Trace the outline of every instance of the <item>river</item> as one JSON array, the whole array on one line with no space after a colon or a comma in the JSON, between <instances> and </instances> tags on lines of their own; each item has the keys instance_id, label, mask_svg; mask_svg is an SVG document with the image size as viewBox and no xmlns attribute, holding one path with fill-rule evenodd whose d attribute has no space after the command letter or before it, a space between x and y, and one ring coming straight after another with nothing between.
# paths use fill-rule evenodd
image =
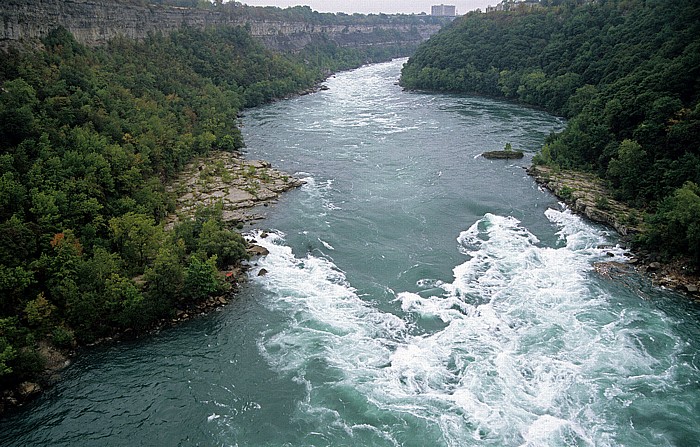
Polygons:
<instances>
[{"instance_id":1,"label":"river","mask_svg":"<svg viewBox=\"0 0 700 447\"><path fill-rule=\"evenodd\" d=\"M545 113L488 98L404 92L396 83L403 60L340 73L327 81L328 90L250 110L244 120L248 157L264 159L307 180L304 186L285 195L249 233L271 252L255 263L237 300L219 311L142 339L93 348L79 357L55 387L21 411L0 421L1 446L693 446L700 441L700 307L635 275L599 275L593 268L597 261L627 262L628 255L613 232L572 215L523 171L547 134L562 128L562 121ZM523 161L485 160L479 153L503 148L506 143L527 153Z\"/></svg>"}]
</instances>

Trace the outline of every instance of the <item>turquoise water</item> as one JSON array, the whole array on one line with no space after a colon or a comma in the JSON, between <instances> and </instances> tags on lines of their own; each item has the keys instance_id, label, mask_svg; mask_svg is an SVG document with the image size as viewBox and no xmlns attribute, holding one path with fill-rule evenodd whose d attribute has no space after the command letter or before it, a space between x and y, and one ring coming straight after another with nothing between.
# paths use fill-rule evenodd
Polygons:
<instances>
[{"instance_id":1,"label":"turquoise water","mask_svg":"<svg viewBox=\"0 0 700 447\"><path fill-rule=\"evenodd\" d=\"M271 252L256 262L237 301L222 310L141 340L100 347L81 355L57 386L23 411L0 422L0 445L102 446L696 446L700 438L699 307L676 295L653 287L639 276L600 277L593 269L594 262L627 260L613 233L574 216L533 183L523 169L548 132L562 128L562 121L541 112L485 98L403 92L395 83L403 60L342 73L328 80L328 90L249 111L243 122L249 158L262 158L307 180L304 186L285 195L249 233ZM523 161L489 161L477 156L483 151L501 149L507 142L528 154ZM271 232L262 239L259 229Z\"/></svg>"}]
</instances>

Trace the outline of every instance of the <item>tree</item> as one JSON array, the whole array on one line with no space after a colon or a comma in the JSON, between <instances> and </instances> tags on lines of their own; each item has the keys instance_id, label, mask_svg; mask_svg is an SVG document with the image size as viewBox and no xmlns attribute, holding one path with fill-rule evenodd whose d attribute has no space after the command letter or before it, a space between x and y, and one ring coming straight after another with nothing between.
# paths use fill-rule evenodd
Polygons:
<instances>
[{"instance_id":1,"label":"tree","mask_svg":"<svg viewBox=\"0 0 700 447\"><path fill-rule=\"evenodd\" d=\"M37 298L27 303L24 310L26 319L30 327L37 328L40 334L47 334L52 329L55 322L55 315L57 311L56 306L49 302L42 292L37 297Z\"/></svg>"},{"instance_id":2,"label":"tree","mask_svg":"<svg viewBox=\"0 0 700 447\"><path fill-rule=\"evenodd\" d=\"M221 223L214 220L208 220L202 226L201 231L199 236L198 247L206 256L215 256L217 261L217 266L224 266L236 264L242 260L247 258L246 246L245 241L241 235L228 229L222 227Z\"/></svg>"},{"instance_id":3,"label":"tree","mask_svg":"<svg viewBox=\"0 0 700 447\"><path fill-rule=\"evenodd\" d=\"M0 175L0 219L6 219L14 214L23 212L27 197L27 193L26 189L19 180L17 175L11 172L6 172Z\"/></svg>"},{"instance_id":4,"label":"tree","mask_svg":"<svg viewBox=\"0 0 700 447\"><path fill-rule=\"evenodd\" d=\"M654 247L669 257L673 257L684 252L690 254L696 262L700 262L700 187L692 182L687 182L683 187L678 189L662 203L657 212L651 219L650 228L647 234L643 235L643 242Z\"/></svg>"},{"instance_id":5,"label":"tree","mask_svg":"<svg viewBox=\"0 0 700 447\"><path fill-rule=\"evenodd\" d=\"M184 286L184 296L194 301L199 301L222 289L223 282L219 275L216 265L216 256L212 256L207 259L200 255L192 255L189 259L186 271Z\"/></svg>"},{"instance_id":6,"label":"tree","mask_svg":"<svg viewBox=\"0 0 700 447\"><path fill-rule=\"evenodd\" d=\"M13 80L4 82L0 91L0 145L7 147L17 144L34 133L35 129L35 109L39 102L37 98L35 89L22 78L18 78Z\"/></svg>"},{"instance_id":7,"label":"tree","mask_svg":"<svg viewBox=\"0 0 700 447\"><path fill-rule=\"evenodd\" d=\"M132 271L142 271L148 261L155 257L159 247L164 238L163 230L155 222L153 218L144 214L130 212L122 216L110 219L110 226L114 239L115 243L123 257Z\"/></svg>"},{"instance_id":8,"label":"tree","mask_svg":"<svg viewBox=\"0 0 700 447\"><path fill-rule=\"evenodd\" d=\"M640 186L640 180L644 178L644 174L649 165L646 151L635 141L627 139L620 143L616 156L608 164L607 176L618 190L621 198L627 200L631 200L637 197L637 192Z\"/></svg>"},{"instance_id":9,"label":"tree","mask_svg":"<svg viewBox=\"0 0 700 447\"><path fill-rule=\"evenodd\" d=\"M11 365L17 356L17 352L11 343L12 334L15 332L16 320L12 318L0 318L0 379L13 372Z\"/></svg>"},{"instance_id":10,"label":"tree","mask_svg":"<svg viewBox=\"0 0 700 447\"><path fill-rule=\"evenodd\" d=\"M123 277L113 272L105 282L105 295L104 297L106 308L108 312L106 316L116 327L125 328L131 328L135 327L141 329L147 326L148 321L148 316L145 311L145 304L143 296L133 280Z\"/></svg>"},{"instance_id":11,"label":"tree","mask_svg":"<svg viewBox=\"0 0 700 447\"><path fill-rule=\"evenodd\" d=\"M160 247L152 266L146 269L144 276L147 285L146 290L146 303L147 311L154 316L158 316L166 314L173 308L174 303L181 299L183 295L185 276L185 268L181 261L184 255L184 243L173 245Z\"/></svg>"},{"instance_id":12,"label":"tree","mask_svg":"<svg viewBox=\"0 0 700 447\"><path fill-rule=\"evenodd\" d=\"M10 267L0 264L0 315L11 315L19 306L24 296L25 292L35 281L33 272L21 266Z\"/></svg>"}]
</instances>

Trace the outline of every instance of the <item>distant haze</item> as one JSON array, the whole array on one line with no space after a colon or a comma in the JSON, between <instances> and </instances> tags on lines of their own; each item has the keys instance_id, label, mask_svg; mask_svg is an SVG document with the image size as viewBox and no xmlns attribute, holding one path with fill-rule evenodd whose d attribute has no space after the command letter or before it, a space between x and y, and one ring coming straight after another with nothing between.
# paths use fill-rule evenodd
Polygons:
<instances>
[{"instance_id":1,"label":"distant haze","mask_svg":"<svg viewBox=\"0 0 700 447\"><path fill-rule=\"evenodd\" d=\"M458 0L454 1L406 0L239 0L243 3L253 6L277 6L282 8L299 5L307 5L316 11L323 12L365 13L384 13L388 14L399 13L411 14L424 12L430 14L432 5L444 4L456 6L458 15L480 8L483 12L487 5L496 5L501 0Z\"/></svg>"}]
</instances>

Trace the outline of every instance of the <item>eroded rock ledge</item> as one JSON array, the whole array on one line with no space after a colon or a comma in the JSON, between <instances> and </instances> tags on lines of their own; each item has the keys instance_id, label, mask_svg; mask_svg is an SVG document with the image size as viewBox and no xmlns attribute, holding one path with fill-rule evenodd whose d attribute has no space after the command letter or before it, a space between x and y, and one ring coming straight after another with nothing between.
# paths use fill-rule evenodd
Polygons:
<instances>
[{"instance_id":1,"label":"eroded rock ledge","mask_svg":"<svg viewBox=\"0 0 700 447\"><path fill-rule=\"evenodd\" d=\"M301 186L303 181L273 168L265 161L243 159L239 154L220 151L214 151L205 158L196 160L188 165L176 181L167 187L168 191L177 195L177 212L166 219L166 227L171 228L182 217L192 217L197 207L222 204L224 221L234 224L250 222L264 217L255 211L261 206L266 206L275 200L283 192Z\"/></svg>"},{"instance_id":2,"label":"eroded rock ledge","mask_svg":"<svg viewBox=\"0 0 700 447\"><path fill-rule=\"evenodd\" d=\"M392 46L398 43L405 45L418 45L440 30L444 23L430 18L417 17L410 21L369 24L362 23L332 24L321 24L296 20L284 21L267 14L261 9L249 14L232 4L222 8L204 9L163 5L133 0L1 0L0 5L0 49L21 48L23 42L41 38L60 25L69 30L78 42L88 46L100 46L120 36L130 39L142 40L153 34L162 33L166 34L184 27L203 29L217 26L246 27L252 36L272 50L297 52L318 39L334 41L340 47Z\"/></svg>"},{"instance_id":3,"label":"eroded rock ledge","mask_svg":"<svg viewBox=\"0 0 700 447\"><path fill-rule=\"evenodd\" d=\"M595 222L604 224L613 228L629 242L633 236L642 232L642 217L637 210L613 199L612 195L601 179L593 174L552 168L543 166L531 166L527 171L538 183L549 190L562 200L575 212L583 215ZM670 262L662 262L652 253L636 251L629 263L636 271L648 275L656 285L681 292L695 299L700 299L700 275L689 263L681 260ZM626 272L627 268L616 263L601 263L594 268L605 277L612 273L619 274Z\"/></svg>"},{"instance_id":4,"label":"eroded rock ledge","mask_svg":"<svg viewBox=\"0 0 700 447\"><path fill-rule=\"evenodd\" d=\"M620 234L624 236L631 236L641 231L641 218L637 211L611 198L612 194L599 177L593 174L533 165L527 171L537 182L552 192L561 199L575 212L584 215L594 222L602 223L612 227Z\"/></svg>"}]
</instances>

